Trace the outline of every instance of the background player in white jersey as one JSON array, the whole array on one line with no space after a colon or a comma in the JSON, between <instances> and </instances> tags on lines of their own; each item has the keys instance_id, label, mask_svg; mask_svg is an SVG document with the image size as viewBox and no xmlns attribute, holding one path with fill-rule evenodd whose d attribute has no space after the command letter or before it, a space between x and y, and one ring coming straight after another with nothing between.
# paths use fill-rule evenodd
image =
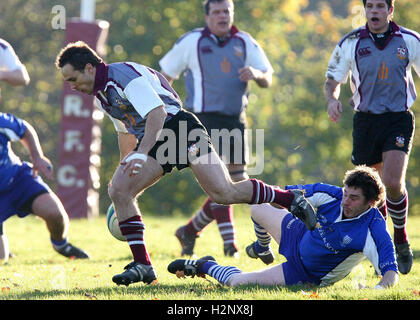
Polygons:
<instances>
[{"instance_id":1,"label":"background player in white jersey","mask_svg":"<svg viewBox=\"0 0 420 320\"><path fill-rule=\"evenodd\" d=\"M186 109L195 113L212 137L215 148L227 166L230 175L233 181L248 179L246 168L246 160L248 153L247 141L245 136L246 122L246 110L248 98L248 82L254 80L262 89L271 86L273 69L260 45L248 34L239 30L233 25L234 15L234 5L232 0L205 0L204 4L206 27L196 29L182 36L173 47L160 61L162 72L170 82L178 78L181 73L185 71L184 77L187 94L185 105ZM176 236L182 245L182 255L192 255L196 238L203 229L215 219L224 243L224 255L231 256L236 254L238 250L235 240L233 209L232 205L220 205L208 198L200 209L189 221L186 225L177 229ZM225 130L225 142L211 134L211 130Z\"/></svg>"},{"instance_id":2,"label":"background player in white jersey","mask_svg":"<svg viewBox=\"0 0 420 320\"><path fill-rule=\"evenodd\" d=\"M13 115L0 114L0 129L1 153L0 178L3 184L0 188L0 203L4 204L0 210L0 260L7 261L10 254L9 242L5 231L4 222L8 217L17 213L22 217L32 212L45 220L51 235L52 244L57 251L68 257L87 258L87 254L67 242L68 219L67 214L58 199L42 181L40 177L36 177L36 173L39 169L47 178L52 179L52 167L48 159L42 160L43 154L36 132L31 125L19 119L15 119ZM0 39L0 80L12 86L29 85L30 77L24 64L20 61L13 48L7 41ZM20 161L13 154L8 142L20 139L29 150L33 161L33 169L34 177L24 175L30 173L30 168L26 168L26 164L19 165ZM13 199L19 199L19 203L12 203ZM10 156L14 159L15 163L10 162ZM15 180L14 182L9 185L9 179ZM16 180L18 173L22 180ZM37 168L40 163L41 169ZM25 191L25 187L30 188Z\"/></svg>"},{"instance_id":3,"label":"background player in white jersey","mask_svg":"<svg viewBox=\"0 0 420 320\"><path fill-rule=\"evenodd\" d=\"M206 130L197 118L191 113L183 110L178 96L162 74L144 65L128 62L105 64L95 51L86 44L80 41L75 43L71 43L61 50L56 59L56 65L63 77L70 85L72 89L96 96L99 100L103 110L111 117L119 133L120 151L123 158L115 172L108 189L109 195L113 203L121 231L126 238L135 260L125 267L126 271L113 277L114 283L127 285L136 282L152 283L156 277L144 240L144 225L137 201L137 197L153 184L159 181L165 173L170 173L175 166L178 170L189 167L203 189L213 201L224 204L247 203L251 204L272 203L291 209L292 213L300 217L309 229L315 227L315 214L300 190L290 191L267 185L256 179L245 180L238 182L232 182L225 166L213 148Z\"/></svg>"},{"instance_id":4,"label":"background player in white jersey","mask_svg":"<svg viewBox=\"0 0 420 320\"><path fill-rule=\"evenodd\" d=\"M343 107L339 99L340 85L346 83L350 74L353 96L350 102L355 111L353 122L353 146L352 161L354 165L364 164L377 168L386 187L386 201L379 207L385 218L389 214L394 224L394 243L396 247L397 259L400 273L406 274L410 271L413 259L406 227L409 203L406 187L406 173L415 127L414 116L410 109L416 99L416 92L411 71L411 66L420 76L420 34L402 27L393 22L394 0L363 0L367 19L367 25L354 31L344 37L335 48L328 66L326 77L325 92L330 120L335 122L339 120Z\"/></svg>"},{"instance_id":5,"label":"background player in white jersey","mask_svg":"<svg viewBox=\"0 0 420 320\"><path fill-rule=\"evenodd\" d=\"M307 230L301 221L294 218L291 214L268 205L259 205L252 213L253 220L279 244L279 252L288 260L282 264L256 272L243 272L234 266L219 266L211 255L195 260L178 259L168 265L168 271L179 276L190 276L208 274L227 286L235 286L247 284L272 285L292 285L310 283L322 286L330 285L346 277L357 264L367 257L382 277L375 288L381 289L395 285L398 281L398 272L393 243L384 219L375 205L384 198L385 189L376 170L365 166L358 166L345 174L342 188L322 183L285 187L289 188L300 188L305 191L306 198L317 210L318 225L313 231ZM261 232L257 234L257 243L262 236L267 237Z\"/></svg>"},{"instance_id":6,"label":"background player in white jersey","mask_svg":"<svg viewBox=\"0 0 420 320\"><path fill-rule=\"evenodd\" d=\"M29 75L24 64L22 64L20 60L16 54L12 46L5 40L0 38L0 81L4 81L3 82L13 86L19 86L28 85L30 81ZM0 90L0 104L1 102L1 88Z\"/></svg>"}]
</instances>

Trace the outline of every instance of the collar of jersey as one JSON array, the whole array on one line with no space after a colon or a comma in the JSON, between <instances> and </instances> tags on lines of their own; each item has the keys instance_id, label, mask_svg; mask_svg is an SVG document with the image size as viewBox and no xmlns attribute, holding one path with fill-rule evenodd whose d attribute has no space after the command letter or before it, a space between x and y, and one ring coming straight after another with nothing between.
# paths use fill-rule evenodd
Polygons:
<instances>
[{"instance_id":1,"label":"collar of jersey","mask_svg":"<svg viewBox=\"0 0 420 320\"><path fill-rule=\"evenodd\" d=\"M203 30L202 32L202 36L207 37L215 37L211 32L207 25ZM232 25L230 32L230 36L229 34L228 38L232 38L235 34L239 32L239 29L234 25Z\"/></svg>"},{"instance_id":2,"label":"collar of jersey","mask_svg":"<svg viewBox=\"0 0 420 320\"><path fill-rule=\"evenodd\" d=\"M334 223L339 222L351 221L359 219L363 216L370 213L369 212L373 209L371 208L367 209L366 211L357 216L353 218L351 218L343 219L343 208L341 204L340 209L340 213L336 220L335 219Z\"/></svg>"},{"instance_id":3,"label":"collar of jersey","mask_svg":"<svg viewBox=\"0 0 420 320\"><path fill-rule=\"evenodd\" d=\"M370 31L368 27L368 24L366 23L365 27L361 29L360 34L360 38L369 37L370 35L369 36ZM392 30L391 35L393 34L397 34L400 32L400 28L395 22L391 21L390 20L390 24L391 30Z\"/></svg>"},{"instance_id":4,"label":"collar of jersey","mask_svg":"<svg viewBox=\"0 0 420 320\"><path fill-rule=\"evenodd\" d=\"M106 88L105 87L108 80L108 65L102 62L96 66L96 72L95 77L94 88L93 90L95 96L98 92L98 91L102 91Z\"/></svg>"}]
</instances>

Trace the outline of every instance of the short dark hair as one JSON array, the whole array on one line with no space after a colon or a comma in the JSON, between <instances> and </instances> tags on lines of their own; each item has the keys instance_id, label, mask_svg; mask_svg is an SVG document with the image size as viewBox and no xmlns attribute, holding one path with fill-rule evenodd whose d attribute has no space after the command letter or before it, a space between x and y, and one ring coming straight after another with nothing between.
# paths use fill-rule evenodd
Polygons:
<instances>
[{"instance_id":1,"label":"short dark hair","mask_svg":"<svg viewBox=\"0 0 420 320\"><path fill-rule=\"evenodd\" d=\"M385 200L385 187L381 179L377 170L373 168L368 167L364 165L359 165L353 169L346 172L344 177L343 184L349 187L360 188L367 202L374 201L374 206L375 206L381 203Z\"/></svg>"},{"instance_id":2,"label":"short dark hair","mask_svg":"<svg viewBox=\"0 0 420 320\"><path fill-rule=\"evenodd\" d=\"M395 0L385 0L386 3L388 7L388 9L391 7L393 7L395 3ZM363 0L364 7L366 7L366 4L367 0Z\"/></svg>"},{"instance_id":3,"label":"short dark hair","mask_svg":"<svg viewBox=\"0 0 420 320\"><path fill-rule=\"evenodd\" d=\"M95 51L91 48L83 41L77 41L69 44L61 50L57 56L55 64L57 68L61 69L64 65L69 64L73 66L74 70L81 71L85 69L86 64L90 63L91 65L95 67L103 61Z\"/></svg>"},{"instance_id":4,"label":"short dark hair","mask_svg":"<svg viewBox=\"0 0 420 320\"><path fill-rule=\"evenodd\" d=\"M210 3L219 3L224 2L226 1L231 3L233 8L234 5L233 0L206 0L203 2L204 10L206 15L209 15L210 9Z\"/></svg>"}]
</instances>

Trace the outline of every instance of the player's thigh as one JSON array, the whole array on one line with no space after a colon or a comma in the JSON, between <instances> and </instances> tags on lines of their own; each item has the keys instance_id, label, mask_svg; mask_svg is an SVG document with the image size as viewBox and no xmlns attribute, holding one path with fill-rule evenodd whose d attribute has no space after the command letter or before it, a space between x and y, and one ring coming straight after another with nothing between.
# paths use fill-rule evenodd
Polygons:
<instances>
[{"instance_id":1,"label":"player's thigh","mask_svg":"<svg viewBox=\"0 0 420 320\"><path fill-rule=\"evenodd\" d=\"M285 285L285 280L282 265L281 264L259 271L251 272L247 272L235 274L228 280L227 285L235 287L234 286L250 284L267 285Z\"/></svg>"},{"instance_id":2,"label":"player's thigh","mask_svg":"<svg viewBox=\"0 0 420 320\"><path fill-rule=\"evenodd\" d=\"M229 172L224 164L219 157L216 152L212 151L210 153L200 157L191 162L190 167L194 175L202 188L206 192L211 196L211 194L221 192L219 193L227 192L232 186L232 181L230 177Z\"/></svg>"},{"instance_id":3,"label":"player's thigh","mask_svg":"<svg viewBox=\"0 0 420 320\"><path fill-rule=\"evenodd\" d=\"M282 209L276 208L269 204L265 203L266 204L251 205L251 215L255 222L257 223L267 231L279 245L281 237L282 224L284 217L290 213L286 209Z\"/></svg>"},{"instance_id":4,"label":"player's thigh","mask_svg":"<svg viewBox=\"0 0 420 320\"><path fill-rule=\"evenodd\" d=\"M42 194L41 194L35 198L32 204L32 213L44 219L63 217L67 219L67 215L64 207L62 203L58 197L52 192L47 192Z\"/></svg>"},{"instance_id":5,"label":"player's thigh","mask_svg":"<svg viewBox=\"0 0 420 320\"><path fill-rule=\"evenodd\" d=\"M163 170L161 165L152 157L148 157L146 162L144 163L142 167L138 169L138 173L135 175L130 175L130 172L128 170L124 172L124 165L119 165L116 170L114 174L108 189L109 194L113 200L114 196L119 197L123 196L124 197L134 198L138 194L149 187L155 183L161 178L163 174Z\"/></svg>"}]
</instances>

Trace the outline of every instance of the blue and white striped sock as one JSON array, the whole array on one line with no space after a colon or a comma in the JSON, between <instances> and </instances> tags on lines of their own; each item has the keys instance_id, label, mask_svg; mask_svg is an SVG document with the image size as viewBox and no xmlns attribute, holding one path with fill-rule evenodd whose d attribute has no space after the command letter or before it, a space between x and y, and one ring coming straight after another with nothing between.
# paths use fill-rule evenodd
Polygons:
<instances>
[{"instance_id":1,"label":"blue and white striped sock","mask_svg":"<svg viewBox=\"0 0 420 320\"><path fill-rule=\"evenodd\" d=\"M68 241L68 239L66 238L60 241L55 240L51 238L50 239L50 240L54 249L57 251L59 251L67 245Z\"/></svg>"},{"instance_id":2,"label":"blue and white striped sock","mask_svg":"<svg viewBox=\"0 0 420 320\"><path fill-rule=\"evenodd\" d=\"M227 284L226 283L231 276L238 273L242 273L243 272L239 269L235 267L231 266L222 266L218 265L215 261L209 261L204 263L201 267L202 272L207 274L214 278L218 281L223 284Z\"/></svg>"},{"instance_id":3,"label":"blue and white striped sock","mask_svg":"<svg viewBox=\"0 0 420 320\"><path fill-rule=\"evenodd\" d=\"M271 239L271 235L261 226L252 218L251 219L254 224L254 229L257 239L257 240L254 245L254 248L258 254L266 251L269 250Z\"/></svg>"}]
</instances>

